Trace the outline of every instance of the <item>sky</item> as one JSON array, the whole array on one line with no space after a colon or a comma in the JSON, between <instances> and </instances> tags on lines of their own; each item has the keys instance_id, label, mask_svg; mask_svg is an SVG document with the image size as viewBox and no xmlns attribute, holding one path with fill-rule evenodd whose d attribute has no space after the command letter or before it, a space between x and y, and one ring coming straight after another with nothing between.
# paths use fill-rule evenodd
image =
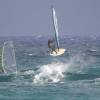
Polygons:
<instances>
[{"instance_id":1,"label":"sky","mask_svg":"<svg viewBox=\"0 0 100 100\"><path fill-rule=\"evenodd\" d=\"M51 34L54 32L53 28L51 10L51 5L53 5L56 11L56 13L58 20L59 34L78 35L99 35L100 31L100 0L0 0L0 36L11 36L32 35L36 34L39 35L46 35Z\"/></svg>"}]
</instances>

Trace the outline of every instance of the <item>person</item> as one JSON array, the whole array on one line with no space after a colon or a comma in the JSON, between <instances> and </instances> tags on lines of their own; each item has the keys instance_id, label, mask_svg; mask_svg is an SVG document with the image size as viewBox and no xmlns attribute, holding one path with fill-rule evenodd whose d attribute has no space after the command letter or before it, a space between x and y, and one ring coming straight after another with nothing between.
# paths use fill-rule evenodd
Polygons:
<instances>
[{"instance_id":1,"label":"person","mask_svg":"<svg viewBox=\"0 0 100 100\"><path fill-rule=\"evenodd\" d=\"M51 54L53 51L57 53L55 49L55 45L53 40L51 39L48 40L48 46L50 50L51 48Z\"/></svg>"},{"instance_id":2,"label":"person","mask_svg":"<svg viewBox=\"0 0 100 100\"><path fill-rule=\"evenodd\" d=\"M1 67L0 70L0 74L4 73L4 71Z\"/></svg>"}]
</instances>

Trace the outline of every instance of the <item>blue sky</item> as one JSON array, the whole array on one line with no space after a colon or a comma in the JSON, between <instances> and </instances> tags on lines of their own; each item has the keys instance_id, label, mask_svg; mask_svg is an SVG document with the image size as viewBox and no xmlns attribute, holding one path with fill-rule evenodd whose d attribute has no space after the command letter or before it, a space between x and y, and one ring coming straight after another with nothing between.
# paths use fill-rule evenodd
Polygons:
<instances>
[{"instance_id":1,"label":"blue sky","mask_svg":"<svg viewBox=\"0 0 100 100\"><path fill-rule=\"evenodd\" d=\"M92 35L90 34L96 35L94 34L99 35L100 31L100 0L0 0L0 36L5 35L3 36L14 35L30 35L39 34L43 35L48 34L52 34L53 30L52 22L51 9L50 9L52 4L55 8L58 19L59 30L59 34L64 33L62 34L75 35Z\"/></svg>"}]
</instances>

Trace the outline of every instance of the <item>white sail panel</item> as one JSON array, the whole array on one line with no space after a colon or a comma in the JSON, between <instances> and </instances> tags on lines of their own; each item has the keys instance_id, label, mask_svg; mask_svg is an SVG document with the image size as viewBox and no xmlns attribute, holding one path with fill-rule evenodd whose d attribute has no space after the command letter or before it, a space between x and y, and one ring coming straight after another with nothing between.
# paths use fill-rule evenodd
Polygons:
<instances>
[{"instance_id":1,"label":"white sail panel","mask_svg":"<svg viewBox=\"0 0 100 100\"><path fill-rule=\"evenodd\" d=\"M52 8L53 20L55 33L55 37L57 45L58 49L59 48L59 44L58 31L58 26L56 13L54 8Z\"/></svg>"}]
</instances>

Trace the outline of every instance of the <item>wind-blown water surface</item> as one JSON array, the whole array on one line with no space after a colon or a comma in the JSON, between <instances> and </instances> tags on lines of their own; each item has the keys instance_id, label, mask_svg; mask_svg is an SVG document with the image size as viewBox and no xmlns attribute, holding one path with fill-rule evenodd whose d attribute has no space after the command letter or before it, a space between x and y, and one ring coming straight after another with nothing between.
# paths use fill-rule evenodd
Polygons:
<instances>
[{"instance_id":1,"label":"wind-blown water surface","mask_svg":"<svg viewBox=\"0 0 100 100\"><path fill-rule=\"evenodd\" d=\"M95 39L96 38L87 37L81 38L83 37L76 37L68 36L64 35L66 36L60 37L60 41L61 47L67 48L65 54L57 57L53 57L48 55L47 39L49 38L43 36L23 37L2 37L0 41L0 45L2 46L3 42L9 40L13 40L14 42L16 56L16 60L18 68L18 74L16 75L7 75L9 76L4 75L0 75L0 100L99 100L100 96L100 46L100 42L99 37Z\"/></svg>"}]
</instances>

